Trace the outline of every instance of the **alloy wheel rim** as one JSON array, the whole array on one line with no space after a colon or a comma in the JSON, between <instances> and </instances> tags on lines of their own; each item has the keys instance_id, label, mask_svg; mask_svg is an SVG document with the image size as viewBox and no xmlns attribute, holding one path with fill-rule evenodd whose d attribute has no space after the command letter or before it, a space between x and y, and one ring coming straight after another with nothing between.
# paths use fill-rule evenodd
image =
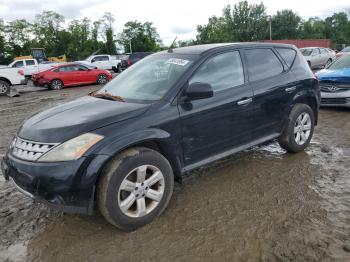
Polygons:
<instances>
[{"instance_id":1,"label":"alloy wheel rim","mask_svg":"<svg viewBox=\"0 0 350 262\"><path fill-rule=\"evenodd\" d=\"M139 218L144 216L152 212L158 205L163 198L165 185L164 184L164 176L160 170L156 167L152 165L143 165L134 169L126 175L122 182L118 191L118 205L123 214L129 217L135 218Z\"/></svg>"},{"instance_id":2,"label":"alloy wheel rim","mask_svg":"<svg viewBox=\"0 0 350 262\"><path fill-rule=\"evenodd\" d=\"M99 78L99 83L101 84L105 84L107 81L107 77L105 75L101 75Z\"/></svg>"},{"instance_id":3,"label":"alloy wheel rim","mask_svg":"<svg viewBox=\"0 0 350 262\"><path fill-rule=\"evenodd\" d=\"M298 145L302 145L306 143L306 142L309 138L311 131L311 118L309 114L305 112L301 114L300 114L295 123L294 130L294 135L295 141Z\"/></svg>"},{"instance_id":4,"label":"alloy wheel rim","mask_svg":"<svg viewBox=\"0 0 350 262\"><path fill-rule=\"evenodd\" d=\"M0 84L0 92L1 94L5 94L7 91L7 86L4 84Z\"/></svg>"},{"instance_id":5,"label":"alloy wheel rim","mask_svg":"<svg viewBox=\"0 0 350 262\"><path fill-rule=\"evenodd\" d=\"M60 87L62 86L60 81L56 80L54 81L53 81L52 85L53 89L57 90L62 88Z\"/></svg>"}]
</instances>

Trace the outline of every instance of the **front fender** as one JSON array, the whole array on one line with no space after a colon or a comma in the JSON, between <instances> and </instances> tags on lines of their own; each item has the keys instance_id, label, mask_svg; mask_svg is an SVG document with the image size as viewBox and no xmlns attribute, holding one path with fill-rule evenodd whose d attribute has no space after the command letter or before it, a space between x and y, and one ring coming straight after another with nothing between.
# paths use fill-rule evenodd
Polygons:
<instances>
[{"instance_id":1,"label":"front fender","mask_svg":"<svg viewBox=\"0 0 350 262\"><path fill-rule=\"evenodd\" d=\"M113 156L119 152L134 145L144 142L152 140L152 141L156 140L157 141L159 140L165 142L165 140L170 139L170 134L167 132L163 130L154 128L148 128L150 129L136 131L118 138L114 141L110 143L109 143L102 148L98 149L98 154Z\"/></svg>"}]
</instances>

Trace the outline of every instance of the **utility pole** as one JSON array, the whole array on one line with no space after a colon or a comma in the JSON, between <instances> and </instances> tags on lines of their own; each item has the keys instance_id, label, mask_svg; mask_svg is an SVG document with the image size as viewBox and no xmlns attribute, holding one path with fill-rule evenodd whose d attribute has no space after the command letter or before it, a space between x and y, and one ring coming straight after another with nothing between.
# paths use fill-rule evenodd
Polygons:
<instances>
[{"instance_id":1,"label":"utility pole","mask_svg":"<svg viewBox=\"0 0 350 262\"><path fill-rule=\"evenodd\" d=\"M132 53L132 50L131 39L129 39L129 43L130 53Z\"/></svg>"},{"instance_id":2,"label":"utility pole","mask_svg":"<svg viewBox=\"0 0 350 262\"><path fill-rule=\"evenodd\" d=\"M270 15L268 16L267 17L269 24L269 32L270 40L272 40L272 18Z\"/></svg>"}]
</instances>

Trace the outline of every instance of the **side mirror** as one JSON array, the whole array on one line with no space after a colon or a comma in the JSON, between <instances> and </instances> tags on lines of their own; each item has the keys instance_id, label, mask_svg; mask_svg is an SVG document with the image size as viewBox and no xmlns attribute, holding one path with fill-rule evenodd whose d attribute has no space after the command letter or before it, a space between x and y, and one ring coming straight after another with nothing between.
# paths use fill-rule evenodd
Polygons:
<instances>
[{"instance_id":1,"label":"side mirror","mask_svg":"<svg viewBox=\"0 0 350 262\"><path fill-rule=\"evenodd\" d=\"M202 99L209 98L213 96L213 91L211 85L207 83L196 82L191 84L187 87L187 89L185 93L186 97L190 100L197 100Z\"/></svg>"}]
</instances>

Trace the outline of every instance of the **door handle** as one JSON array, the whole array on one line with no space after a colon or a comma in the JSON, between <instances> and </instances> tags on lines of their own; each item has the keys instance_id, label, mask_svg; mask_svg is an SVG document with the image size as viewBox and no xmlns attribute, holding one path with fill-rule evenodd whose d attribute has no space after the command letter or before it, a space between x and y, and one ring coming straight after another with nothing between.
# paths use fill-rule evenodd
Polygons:
<instances>
[{"instance_id":1,"label":"door handle","mask_svg":"<svg viewBox=\"0 0 350 262\"><path fill-rule=\"evenodd\" d=\"M248 98L248 99L241 100L236 103L239 105L244 105L248 104L252 102L252 98Z\"/></svg>"},{"instance_id":2,"label":"door handle","mask_svg":"<svg viewBox=\"0 0 350 262\"><path fill-rule=\"evenodd\" d=\"M284 90L287 92L292 92L296 90L296 86L291 86L293 87L289 87Z\"/></svg>"}]
</instances>

